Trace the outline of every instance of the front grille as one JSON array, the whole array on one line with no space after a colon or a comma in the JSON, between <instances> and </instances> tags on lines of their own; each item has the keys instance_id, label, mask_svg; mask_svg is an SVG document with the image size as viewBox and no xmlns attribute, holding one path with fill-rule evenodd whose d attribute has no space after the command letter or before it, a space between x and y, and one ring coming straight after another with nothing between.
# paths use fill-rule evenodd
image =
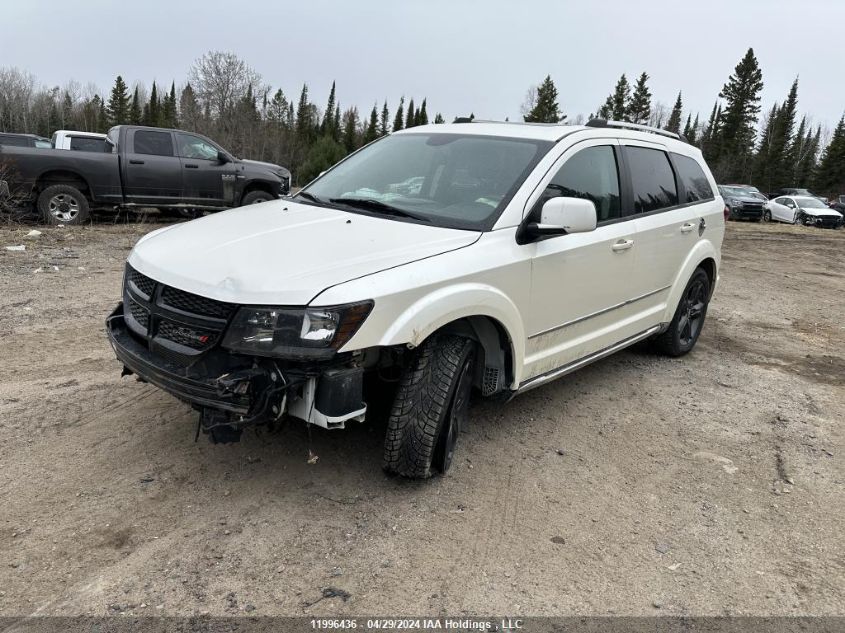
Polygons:
<instances>
[{"instance_id":1,"label":"front grille","mask_svg":"<svg viewBox=\"0 0 845 633\"><path fill-rule=\"evenodd\" d=\"M127 265L127 279L133 283L139 291L148 297L150 296L155 285L155 281L145 276L130 266Z\"/></svg>"},{"instance_id":2,"label":"front grille","mask_svg":"<svg viewBox=\"0 0 845 633\"><path fill-rule=\"evenodd\" d=\"M235 304L214 300L164 285L144 275L127 264L124 288L124 317L132 317L126 321L137 336L143 338L150 349L155 348L169 358L189 362L198 355L210 349L219 342L229 319L237 308Z\"/></svg>"},{"instance_id":3,"label":"front grille","mask_svg":"<svg viewBox=\"0 0 845 633\"><path fill-rule=\"evenodd\" d=\"M149 311L144 307L133 299L129 297L128 301L129 309L133 318L146 330L149 326Z\"/></svg>"},{"instance_id":4,"label":"front grille","mask_svg":"<svg viewBox=\"0 0 845 633\"><path fill-rule=\"evenodd\" d=\"M182 311L210 317L221 318L228 318L231 314L235 306L231 304L207 298L167 286L162 289L161 300L162 304Z\"/></svg>"}]
</instances>

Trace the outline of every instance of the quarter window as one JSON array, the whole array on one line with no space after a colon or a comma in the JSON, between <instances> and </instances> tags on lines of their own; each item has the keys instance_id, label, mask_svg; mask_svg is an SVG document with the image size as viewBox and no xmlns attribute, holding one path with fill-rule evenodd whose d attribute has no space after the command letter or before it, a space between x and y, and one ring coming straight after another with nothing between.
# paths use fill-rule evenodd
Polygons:
<instances>
[{"instance_id":1,"label":"quarter window","mask_svg":"<svg viewBox=\"0 0 845 633\"><path fill-rule=\"evenodd\" d=\"M173 156L173 146L170 132L164 132L141 130L137 130L134 135L134 147L135 153L163 156Z\"/></svg>"},{"instance_id":2,"label":"quarter window","mask_svg":"<svg viewBox=\"0 0 845 633\"><path fill-rule=\"evenodd\" d=\"M626 150L632 181L635 213L646 213L678 205L678 195L673 171L665 152L654 149L640 147L628 146Z\"/></svg>"},{"instance_id":3,"label":"quarter window","mask_svg":"<svg viewBox=\"0 0 845 633\"><path fill-rule=\"evenodd\" d=\"M584 149L569 158L549 183L535 208L535 213L539 213L539 210L546 201L555 197L572 197L590 200L595 204L598 222L620 217L620 194L618 170L613 146L597 146Z\"/></svg>"},{"instance_id":4,"label":"quarter window","mask_svg":"<svg viewBox=\"0 0 845 633\"><path fill-rule=\"evenodd\" d=\"M682 155L673 153L673 160L679 176L685 191L686 203L694 203L713 199L714 195L709 182L700 165L695 159Z\"/></svg>"}]
</instances>

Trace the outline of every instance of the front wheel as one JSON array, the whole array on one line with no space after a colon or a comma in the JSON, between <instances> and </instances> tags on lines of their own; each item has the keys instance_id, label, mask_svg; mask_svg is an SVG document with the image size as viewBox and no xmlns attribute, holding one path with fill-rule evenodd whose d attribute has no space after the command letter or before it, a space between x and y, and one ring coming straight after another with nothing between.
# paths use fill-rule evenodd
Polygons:
<instances>
[{"instance_id":1,"label":"front wheel","mask_svg":"<svg viewBox=\"0 0 845 633\"><path fill-rule=\"evenodd\" d=\"M798 212L795 216L794 221L794 225L800 226L804 224L804 218L802 213Z\"/></svg>"},{"instance_id":2,"label":"front wheel","mask_svg":"<svg viewBox=\"0 0 845 633\"><path fill-rule=\"evenodd\" d=\"M257 204L269 201L274 199L274 195L262 190L255 191L251 191L244 196L242 200L241 206L245 206L253 204Z\"/></svg>"},{"instance_id":3,"label":"front wheel","mask_svg":"<svg viewBox=\"0 0 845 633\"><path fill-rule=\"evenodd\" d=\"M475 358L475 343L467 338L449 334L434 334L420 347L401 381L389 418L384 448L383 468L388 472L411 478L429 478L436 472L445 473L451 465L458 437L467 422Z\"/></svg>"},{"instance_id":4,"label":"front wheel","mask_svg":"<svg viewBox=\"0 0 845 633\"><path fill-rule=\"evenodd\" d=\"M684 290L673 318L666 331L653 339L653 344L657 350L669 356L678 357L686 354L695 346L704 324L710 295L710 280L706 272L699 267L693 274Z\"/></svg>"}]
</instances>

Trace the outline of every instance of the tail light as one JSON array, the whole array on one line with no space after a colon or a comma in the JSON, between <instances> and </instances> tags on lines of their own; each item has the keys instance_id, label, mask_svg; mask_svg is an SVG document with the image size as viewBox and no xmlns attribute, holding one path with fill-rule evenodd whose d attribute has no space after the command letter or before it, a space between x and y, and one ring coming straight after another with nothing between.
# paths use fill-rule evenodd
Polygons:
<instances>
[{"instance_id":1,"label":"tail light","mask_svg":"<svg viewBox=\"0 0 845 633\"><path fill-rule=\"evenodd\" d=\"M724 211L724 219L727 221L729 218L730 214L730 210L728 206L726 205L725 204Z\"/></svg>"}]
</instances>

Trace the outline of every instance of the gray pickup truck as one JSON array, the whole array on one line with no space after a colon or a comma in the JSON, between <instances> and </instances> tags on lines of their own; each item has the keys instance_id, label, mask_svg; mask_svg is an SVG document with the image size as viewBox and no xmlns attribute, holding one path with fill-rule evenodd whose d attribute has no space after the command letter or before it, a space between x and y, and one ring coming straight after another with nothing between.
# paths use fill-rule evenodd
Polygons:
<instances>
[{"instance_id":1,"label":"gray pickup truck","mask_svg":"<svg viewBox=\"0 0 845 633\"><path fill-rule=\"evenodd\" d=\"M193 211L217 210L272 200L289 192L291 172L276 164L239 159L202 135L178 130L132 126L115 126L108 133L104 152L70 152L61 150L3 146L0 150L0 159L9 188L18 195L35 202L38 211L46 222L54 224L80 224L86 221L91 210L139 207Z\"/></svg>"}]
</instances>

